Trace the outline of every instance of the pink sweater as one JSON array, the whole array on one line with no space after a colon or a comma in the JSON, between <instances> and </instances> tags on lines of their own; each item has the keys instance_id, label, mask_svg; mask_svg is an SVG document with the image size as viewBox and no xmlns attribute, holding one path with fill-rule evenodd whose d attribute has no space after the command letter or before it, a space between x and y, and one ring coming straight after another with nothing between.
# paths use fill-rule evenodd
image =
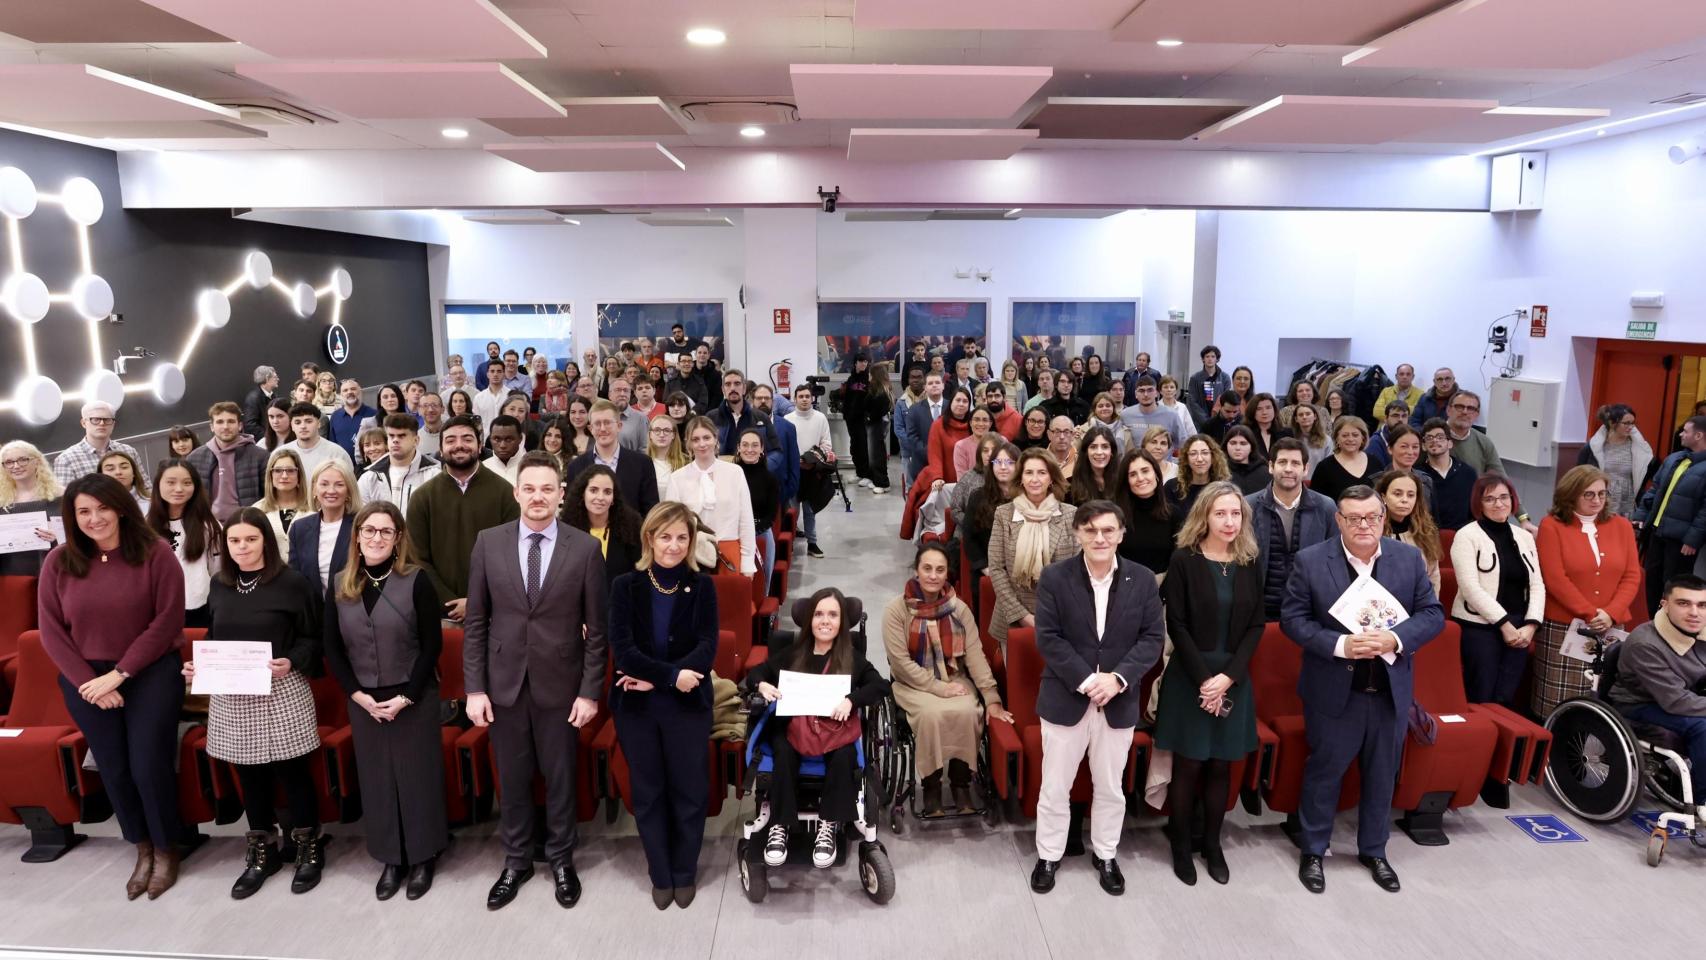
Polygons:
<instances>
[{"instance_id":1,"label":"pink sweater","mask_svg":"<svg viewBox=\"0 0 1706 960\"><path fill-rule=\"evenodd\" d=\"M77 687L97 676L89 661L114 661L122 671L133 676L182 643L185 595L183 572L169 544L160 539L152 545L141 568L131 566L115 554L109 562L93 561L87 576L75 579L59 570L58 555L65 547L56 547L44 561L38 588L40 630L44 648L67 680Z\"/></svg>"}]
</instances>

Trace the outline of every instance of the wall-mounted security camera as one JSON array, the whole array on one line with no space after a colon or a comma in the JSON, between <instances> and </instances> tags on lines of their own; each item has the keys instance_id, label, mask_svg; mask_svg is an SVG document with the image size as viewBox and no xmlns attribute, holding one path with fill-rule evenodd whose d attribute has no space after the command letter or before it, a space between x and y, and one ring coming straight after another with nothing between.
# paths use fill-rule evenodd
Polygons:
<instances>
[{"instance_id":1,"label":"wall-mounted security camera","mask_svg":"<svg viewBox=\"0 0 1706 960\"><path fill-rule=\"evenodd\" d=\"M982 269L977 271L977 277L982 282L989 282L992 277L992 269Z\"/></svg>"},{"instance_id":2,"label":"wall-mounted security camera","mask_svg":"<svg viewBox=\"0 0 1706 960\"><path fill-rule=\"evenodd\" d=\"M1508 328L1501 324L1492 327L1489 335L1488 342L1492 349L1492 353L1497 354L1504 353L1509 342Z\"/></svg>"},{"instance_id":3,"label":"wall-mounted security camera","mask_svg":"<svg viewBox=\"0 0 1706 960\"><path fill-rule=\"evenodd\" d=\"M123 324L125 321L125 316L121 313L113 313L107 317L107 322L114 324Z\"/></svg>"},{"instance_id":4,"label":"wall-mounted security camera","mask_svg":"<svg viewBox=\"0 0 1706 960\"><path fill-rule=\"evenodd\" d=\"M821 210L827 214L836 212L837 205L841 192L838 185L832 190L826 191L820 185L817 190L817 195L821 203Z\"/></svg>"}]
</instances>

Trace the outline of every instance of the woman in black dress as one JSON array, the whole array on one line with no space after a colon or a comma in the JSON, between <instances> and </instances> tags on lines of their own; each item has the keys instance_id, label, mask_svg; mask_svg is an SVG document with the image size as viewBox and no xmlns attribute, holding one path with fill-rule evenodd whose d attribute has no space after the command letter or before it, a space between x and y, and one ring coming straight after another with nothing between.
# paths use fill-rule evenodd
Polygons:
<instances>
[{"instance_id":1,"label":"woman in black dress","mask_svg":"<svg viewBox=\"0 0 1706 960\"><path fill-rule=\"evenodd\" d=\"M1184 515L1164 492L1161 466L1149 452L1133 448L1121 459L1115 473L1125 481L1112 498L1125 515L1126 530L1118 549L1120 555L1141 564L1159 577L1166 572L1175 547L1175 540Z\"/></svg>"},{"instance_id":2,"label":"woman in black dress","mask_svg":"<svg viewBox=\"0 0 1706 960\"><path fill-rule=\"evenodd\" d=\"M692 553L697 519L684 504L667 500L650 511L641 530L641 569L626 568L611 586L608 638L617 673L610 704L617 736L630 771L630 792L636 824L646 856L654 906L663 911L672 902L684 909L693 902L709 797L709 770L705 755L713 718L711 673L718 647L718 610L714 581L698 569Z\"/></svg>"},{"instance_id":3,"label":"woman in black dress","mask_svg":"<svg viewBox=\"0 0 1706 960\"><path fill-rule=\"evenodd\" d=\"M1382 465L1367 454L1368 431L1365 423L1356 416L1343 416L1331 424L1332 454L1319 462L1310 476L1310 488L1336 502L1340 493L1352 486L1373 484L1375 479L1382 471Z\"/></svg>"},{"instance_id":4,"label":"woman in black dress","mask_svg":"<svg viewBox=\"0 0 1706 960\"><path fill-rule=\"evenodd\" d=\"M582 469L576 476L565 497L562 517L567 524L591 535L600 545L604 560L607 583L612 583L620 576L635 569L642 552L641 517L634 508L622 501L615 475L608 467L595 463Z\"/></svg>"},{"instance_id":5,"label":"woman in black dress","mask_svg":"<svg viewBox=\"0 0 1706 960\"><path fill-rule=\"evenodd\" d=\"M1256 748L1254 705L1247 670L1264 628L1263 584L1249 506L1235 484L1221 482L1206 486L1183 523L1163 587L1168 632L1174 649L1161 683L1154 745L1173 753L1169 834L1175 875L1189 886L1197 880L1191 853L1191 828L1199 802L1202 809L1202 850L1208 873L1218 884L1229 882L1229 871L1221 846L1221 831L1231 794L1230 764Z\"/></svg>"},{"instance_id":6,"label":"woman in black dress","mask_svg":"<svg viewBox=\"0 0 1706 960\"><path fill-rule=\"evenodd\" d=\"M420 899L432 886L436 859L449 843L445 800L437 667L443 644L442 609L430 580L415 563L402 512L388 501L375 501L362 508L354 518L355 533L346 564L327 591L324 620L325 653L328 669L356 707L349 711L369 854L384 865L374 891L379 900L391 899L407 878L407 899Z\"/></svg>"},{"instance_id":7,"label":"woman in black dress","mask_svg":"<svg viewBox=\"0 0 1706 960\"><path fill-rule=\"evenodd\" d=\"M235 900L249 897L284 864L274 830L281 829L275 810L275 792L282 786L289 805L289 837L297 851L292 893L305 893L319 884L325 860L325 838L320 831L318 797L310 767L321 746L314 697L306 675L319 665L321 625L314 619L315 600L305 579L282 561L272 526L263 512L250 506L233 512L225 529L219 572L209 587L207 641L267 641L271 647L269 692L262 694L213 694L208 703L207 754L232 765L242 790L248 829L244 869L230 891ZM197 665L185 662L182 675L193 682Z\"/></svg>"}]
</instances>

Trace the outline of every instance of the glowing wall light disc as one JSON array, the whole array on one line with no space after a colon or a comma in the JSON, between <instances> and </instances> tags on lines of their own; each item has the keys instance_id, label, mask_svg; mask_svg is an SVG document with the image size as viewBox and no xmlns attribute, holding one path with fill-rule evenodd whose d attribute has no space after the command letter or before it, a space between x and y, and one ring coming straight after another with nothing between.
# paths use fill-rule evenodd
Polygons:
<instances>
[{"instance_id":1,"label":"glowing wall light disc","mask_svg":"<svg viewBox=\"0 0 1706 960\"><path fill-rule=\"evenodd\" d=\"M331 281L332 293L340 301L348 300L353 292L353 280L348 271L342 268L338 268L333 271Z\"/></svg>"},{"instance_id":2,"label":"glowing wall light disc","mask_svg":"<svg viewBox=\"0 0 1706 960\"><path fill-rule=\"evenodd\" d=\"M13 394L13 402L20 418L30 425L39 426L53 422L63 410L63 394L58 384L49 378L40 375L27 377L17 385Z\"/></svg>"},{"instance_id":3,"label":"glowing wall light disc","mask_svg":"<svg viewBox=\"0 0 1706 960\"><path fill-rule=\"evenodd\" d=\"M75 222L84 226L89 226L99 221L104 211L104 202L100 192L96 185L86 178L75 177L65 183L61 191L61 203L67 215Z\"/></svg>"},{"instance_id":4,"label":"glowing wall light disc","mask_svg":"<svg viewBox=\"0 0 1706 960\"><path fill-rule=\"evenodd\" d=\"M299 282L292 288L292 304L297 314L305 319L314 316L317 304L317 298L314 288L306 282Z\"/></svg>"},{"instance_id":5,"label":"glowing wall light disc","mask_svg":"<svg viewBox=\"0 0 1706 960\"><path fill-rule=\"evenodd\" d=\"M196 311L199 322L204 326L211 329L223 328L230 320L232 311L229 298L220 290L210 288L200 292L196 299Z\"/></svg>"},{"instance_id":6,"label":"glowing wall light disc","mask_svg":"<svg viewBox=\"0 0 1706 960\"><path fill-rule=\"evenodd\" d=\"M264 253L256 251L248 254L244 259L243 274L245 280L253 289L259 289L270 284L273 278L273 268L269 257Z\"/></svg>"},{"instance_id":7,"label":"glowing wall light disc","mask_svg":"<svg viewBox=\"0 0 1706 960\"><path fill-rule=\"evenodd\" d=\"M47 313L50 305L49 292L45 283L38 277L28 272L10 275L0 286L0 305L16 320L23 323L33 324L41 320Z\"/></svg>"},{"instance_id":8,"label":"glowing wall light disc","mask_svg":"<svg viewBox=\"0 0 1706 960\"><path fill-rule=\"evenodd\" d=\"M181 400L185 392L186 383L183 371L175 364L166 361L155 367L150 377L150 387L157 401L165 405L172 405Z\"/></svg>"},{"instance_id":9,"label":"glowing wall light disc","mask_svg":"<svg viewBox=\"0 0 1706 960\"><path fill-rule=\"evenodd\" d=\"M33 213L37 205L38 194L32 180L25 172L15 166L0 167L0 215L16 219L27 218Z\"/></svg>"},{"instance_id":10,"label":"glowing wall light disc","mask_svg":"<svg viewBox=\"0 0 1706 960\"><path fill-rule=\"evenodd\" d=\"M77 278L71 289L71 303L79 315L89 320L102 320L112 314L114 305L114 292L106 280L96 274L87 274Z\"/></svg>"},{"instance_id":11,"label":"glowing wall light disc","mask_svg":"<svg viewBox=\"0 0 1706 960\"><path fill-rule=\"evenodd\" d=\"M107 404L117 411L122 405L126 396L123 381L111 370L100 369L91 371L83 381L83 394L85 402L99 401Z\"/></svg>"}]
</instances>

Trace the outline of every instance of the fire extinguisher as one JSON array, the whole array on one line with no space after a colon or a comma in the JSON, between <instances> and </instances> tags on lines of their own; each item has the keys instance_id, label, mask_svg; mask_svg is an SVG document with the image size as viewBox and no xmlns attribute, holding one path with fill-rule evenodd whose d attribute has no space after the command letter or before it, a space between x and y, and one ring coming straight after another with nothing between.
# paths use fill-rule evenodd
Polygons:
<instances>
[{"instance_id":1,"label":"fire extinguisher","mask_svg":"<svg viewBox=\"0 0 1706 960\"><path fill-rule=\"evenodd\" d=\"M791 359L785 358L770 367L772 385L779 392L786 394L790 389Z\"/></svg>"}]
</instances>

